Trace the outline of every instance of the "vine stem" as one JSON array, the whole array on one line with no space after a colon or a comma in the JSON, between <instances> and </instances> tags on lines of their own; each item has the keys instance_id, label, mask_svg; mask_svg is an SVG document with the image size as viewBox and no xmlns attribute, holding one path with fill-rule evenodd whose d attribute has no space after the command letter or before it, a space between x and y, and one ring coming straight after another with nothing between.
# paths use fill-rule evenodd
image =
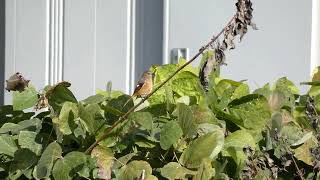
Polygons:
<instances>
[{"instance_id":1,"label":"vine stem","mask_svg":"<svg viewBox=\"0 0 320 180\"><path fill-rule=\"evenodd\" d=\"M223 33L230 23L234 20L235 16L234 15L231 19L221 31L209 41L206 45L199 49L199 52L192 57L191 59L181 66L172 74L160 84L155 88L154 87L153 91L140 101L140 102L130 109L122 116L110 127L106 130L104 134L97 139L85 152L87 154L91 153L92 149L97 146L100 142L106 138L107 138L111 131L121 123L125 121L130 114L138 107L142 104L151 96L167 83L170 80L178 73L188 65L191 63L198 57L207 49L209 48L209 46L213 44Z\"/></svg>"}]
</instances>

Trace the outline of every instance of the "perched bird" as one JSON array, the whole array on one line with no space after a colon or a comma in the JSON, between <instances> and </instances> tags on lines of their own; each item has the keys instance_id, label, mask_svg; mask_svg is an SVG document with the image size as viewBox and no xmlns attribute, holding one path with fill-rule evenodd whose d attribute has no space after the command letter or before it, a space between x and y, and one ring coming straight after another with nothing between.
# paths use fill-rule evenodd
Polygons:
<instances>
[{"instance_id":1,"label":"perched bird","mask_svg":"<svg viewBox=\"0 0 320 180\"><path fill-rule=\"evenodd\" d=\"M130 98L127 101L124 105L125 106L131 99L135 97L139 97L144 98L152 92L153 86L153 79L154 75L151 71L147 71L143 73L143 74L139 80L135 88L134 92Z\"/></svg>"}]
</instances>

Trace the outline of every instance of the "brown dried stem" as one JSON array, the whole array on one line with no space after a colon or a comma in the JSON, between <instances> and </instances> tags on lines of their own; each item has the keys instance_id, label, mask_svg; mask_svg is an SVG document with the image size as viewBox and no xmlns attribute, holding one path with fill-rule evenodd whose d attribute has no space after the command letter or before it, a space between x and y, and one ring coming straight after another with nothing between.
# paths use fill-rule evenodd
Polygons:
<instances>
[{"instance_id":1,"label":"brown dried stem","mask_svg":"<svg viewBox=\"0 0 320 180\"><path fill-rule=\"evenodd\" d=\"M234 15L231 19L223 29L215 36L204 46L200 49L198 53L191 58L191 59L181 66L172 74L158 86L148 95L137 104L126 112L123 116L120 117L118 121L117 121L110 127L106 130L104 134L97 139L85 152L85 153L89 154L92 150L95 147L110 134L111 131L121 123L125 121L129 115L130 114L137 108L142 104L151 96L167 83L170 80L179 72L184 68L191 63L207 49L221 36L230 23L234 20L235 16Z\"/></svg>"}]
</instances>

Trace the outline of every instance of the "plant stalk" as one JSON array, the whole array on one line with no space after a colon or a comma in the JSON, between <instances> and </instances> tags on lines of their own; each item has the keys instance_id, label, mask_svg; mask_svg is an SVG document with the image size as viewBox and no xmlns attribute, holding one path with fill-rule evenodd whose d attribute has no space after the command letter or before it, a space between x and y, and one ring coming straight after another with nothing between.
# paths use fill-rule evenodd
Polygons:
<instances>
[{"instance_id":1,"label":"plant stalk","mask_svg":"<svg viewBox=\"0 0 320 180\"><path fill-rule=\"evenodd\" d=\"M172 74L166 79L149 94L144 98L137 104L126 112L123 116L120 117L118 121L117 121L110 127L106 130L104 134L97 139L85 152L87 154L91 153L92 149L95 147L110 134L111 131L121 123L124 122L131 113L142 104L151 96L167 83L170 80L178 73L188 65L191 63L198 57L216 41L223 33L230 23L234 20L235 16L234 15L231 19L221 31L209 41L206 45L199 49L199 52L192 57L191 59L181 66Z\"/></svg>"}]
</instances>

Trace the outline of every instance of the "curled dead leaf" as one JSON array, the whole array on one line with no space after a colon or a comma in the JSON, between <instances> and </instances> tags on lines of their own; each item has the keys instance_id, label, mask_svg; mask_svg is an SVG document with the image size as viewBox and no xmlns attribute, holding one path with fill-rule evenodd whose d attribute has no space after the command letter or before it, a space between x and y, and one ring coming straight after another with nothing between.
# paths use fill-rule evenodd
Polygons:
<instances>
[{"instance_id":1,"label":"curled dead leaf","mask_svg":"<svg viewBox=\"0 0 320 180\"><path fill-rule=\"evenodd\" d=\"M26 80L22 75L21 73L17 72L16 73L11 76L10 76L8 80L6 80L7 85L5 89L10 92L11 91L17 91L21 92L25 90L26 87L28 87L28 82L29 84L30 80Z\"/></svg>"}]
</instances>

